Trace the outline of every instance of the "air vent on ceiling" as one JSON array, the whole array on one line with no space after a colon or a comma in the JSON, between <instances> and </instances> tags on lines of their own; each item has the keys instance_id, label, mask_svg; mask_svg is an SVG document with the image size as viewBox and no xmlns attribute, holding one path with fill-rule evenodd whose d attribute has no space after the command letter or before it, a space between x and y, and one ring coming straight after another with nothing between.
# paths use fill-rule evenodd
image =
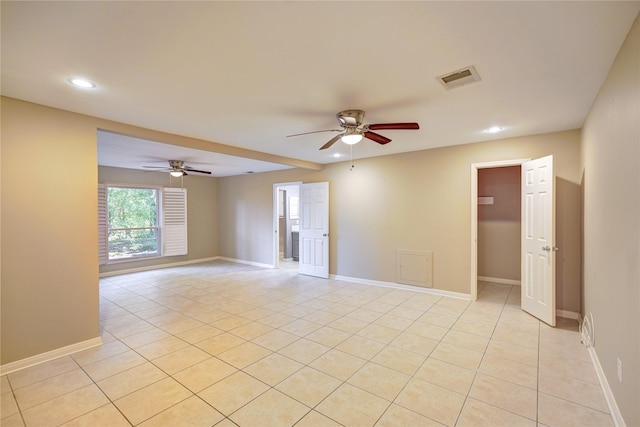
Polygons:
<instances>
[{"instance_id":1,"label":"air vent on ceiling","mask_svg":"<svg viewBox=\"0 0 640 427\"><path fill-rule=\"evenodd\" d=\"M448 89L452 89L458 87L468 84L480 81L481 80L474 66L469 66L438 77L438 79L443 86Z\"/></svg>"}]
</instances>

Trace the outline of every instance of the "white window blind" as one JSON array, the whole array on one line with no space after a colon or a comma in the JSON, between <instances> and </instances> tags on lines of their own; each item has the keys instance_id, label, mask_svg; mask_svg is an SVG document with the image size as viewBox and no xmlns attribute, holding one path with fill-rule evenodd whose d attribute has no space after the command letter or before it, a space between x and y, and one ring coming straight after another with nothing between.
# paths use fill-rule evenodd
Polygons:
<instances>
[{"instance_id":1,"label":"white window blind","mask_svg":"<svg viewBox=\"0 0 640 427\"><path fill-rule=\"evenodd\" d=\"M162 255L167 256L186 255L188 250L187 239L187 194L186 189L180 188L164 188L162 194L162 217L163 221L162 230Z\"/></svg>"},{"instance_id":2,"label":"white window blind","mask_svg":"<svg viewBox=\"0 0 640 427\"><path fill-rule=\"evenodd\" d=\"M98 238L99 249L98 253L99 257L99 265L107 264L108 258L108 239L107 235L108 231L108 220L107 197L107 189L105 184L98 184L98 231L99 235Z\"/></svg>"}]
</instances>

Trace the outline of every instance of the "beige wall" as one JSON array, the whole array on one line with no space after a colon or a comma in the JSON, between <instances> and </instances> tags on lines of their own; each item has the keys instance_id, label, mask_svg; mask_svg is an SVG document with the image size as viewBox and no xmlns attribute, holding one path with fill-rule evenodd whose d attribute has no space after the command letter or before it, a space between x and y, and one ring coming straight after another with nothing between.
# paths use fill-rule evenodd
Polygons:
<instances>
[{"instance_id":1,"label":"beige wall","mask_svg":"<svg viewBox=\"0 0 640 427\"><path fill-rule=\"evenodd\" d=\"M1 283L1 363L4 364L94 338L99 337L97 241L96 215L97 211L97 162L96 129L91 118L10 99L2 98L1 221L2 236Z\"/></svg>"},{"instance_id":2,"label":"beige wall","mask_svg":"<svg viewBox=\"0 0 640 427\"><path fill-rule=\"evenodd\" d=\"M520 179L521 169L519 165L509 167L487 168L478 170L478 197L493 197L493 204L478 205L478 244L477 261L478 275L491 278L504 279L520 281L521 211L521 202L520 198L521 190Z\"/></svg>"},{"instance_id":3,"label":"beige wall","mask_svg":"<svg viewBox=\"0 0 640 427\"><path fill-rule=\"evenodd\" d=\"M581 273L582 259L582 190L580 184L556 176L556 245L559 249L556 253L556 305L558 309L576 313L582 313L582 277Z\"/></svg>"},{"instance_id":4,"label":"beige wall","mask_svg":"<svg viewBox=\"0 0 640 427\"><path fill-rule=\"evenodd\" d=\"M640 329L640 172L640 18L637 18L612 67L594 103L583 128L584 206L584 294L585 311L593 313L595 328L595 350L627 426L640 425ZM619 382L616 375L618 358L623 362L623 383Z\"/></svg>"},{"instance_id":5,"label":"beige wall","mask_svg":"<svg viewBox=\"0 0 640 427\"><path fill-rule=\"evenodd\" d=\"M578 186L581 178L579 165L580 149L580 132L576 130L386 156L355 161L355 170L349 171L349 163L328 164L323 171L311 172L297 169L285 171L220 179L220 255L271 265L273 256L272 195L274 183L297 181L330 181L330 270L332 274L382 281L395 282L395 257L396 249L433 250L434 288L470 294L470 167L472 163L540 157L550 154L554 155L557 176ZM579 276L565 279L579 288ZM579 243L572 257L579 262ZM574 211L574 221L580 221L579 211Z\"/></svg>"},{"instance_id":6,"label":"beige wall","mask_svg":"<svg viewBox=\"0 0 640 427\"><path fill-rule=\"evenodd\" d=\"M187 190L188 255L123 262L100 266L100 272L104 273L141 267L158 266L165 264L210 258L218 255L218 220L217 216L218 184L218 178L190 175L184 178L184 186ZM169 173L148 173L137 170L107 167L100 166L98 170L98 179L100 183L121 184L140 184L153 185L169 187ZM172 178L172 187L181 186L181 178Z\"/></svg>"}]
</instances>

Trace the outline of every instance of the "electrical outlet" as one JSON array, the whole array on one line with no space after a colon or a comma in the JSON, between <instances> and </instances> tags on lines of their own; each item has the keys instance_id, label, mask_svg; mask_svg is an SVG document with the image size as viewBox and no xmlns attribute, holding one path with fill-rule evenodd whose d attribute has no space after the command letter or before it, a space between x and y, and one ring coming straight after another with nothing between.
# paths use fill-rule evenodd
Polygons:
<instances>
[{"instance_id":1,"label":"electrical outlet","mask_svg":"<svg viewBox=\"0 0 640 427\"><path fill-rule=\"evenodd\" d=\"M618 357L617 359L617 376L620 383L624 382L623 381L622 372L622 362Z\"/></svg>"}]
</instances>

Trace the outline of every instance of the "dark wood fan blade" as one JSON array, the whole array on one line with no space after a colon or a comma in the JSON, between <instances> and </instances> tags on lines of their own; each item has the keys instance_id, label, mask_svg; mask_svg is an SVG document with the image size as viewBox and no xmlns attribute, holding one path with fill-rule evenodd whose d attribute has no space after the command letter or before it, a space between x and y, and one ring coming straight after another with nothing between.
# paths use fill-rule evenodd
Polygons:
<instances>
[{"instance_id":1,"label":"dark wood fan blade","mask_svg":"<svg viewBox=\"0 0 640 427\"><path fill-rule=\"evenodd\" d=\"M380 144L386 144L392 140L388 138L376 133L368 131L367 131L365 132L364 133L364 137L374 141Z\"/></svg>"},{"instance_id":2,"label":"dark wood fan blade","mask_svg":"<svg viewBox=\"0 0 640 427\"><path fill-rule=\"evenodd\" d=\"M323 150L328 148L332 146L333 144L339 140L342 135L338 135L334 137L321 147L319 150Z\"/></svg>"},{"instance_id":3,"label":"dark wood fan blade","mask_svg":"<svg viewBox=\"0 0 640 427\"><path fill-rule=\"evenodd\" d=\"M419 129L419 123L382 123L380 124L371 124L367 127L372 130L382 130L403 129L408 129L406 130L415 129Z\"/></svg>"},{"instance_id":4,"label":"dark wood fan blade","mask_svg":"<svg viewBox=\"0 0 640 427\"><path fill-rule=\"evenodd\" d=\"M339 132L343 130L341 129L331 129L327 130L323 130L307 132L289 135L285 136L288 137L292 137L310 134L326 132Z\"/></svg>"},{"instance_id":5,"label":"dark wood fan blade","mask_svg":"<svg viewBox=\"0 0 640 427\"><path fill-rule=\"evenodd\" d=\"M211 174L211 172L209 171L197 170L187 166L183 168L183 172L190 171L188 172L193 172L205 174ZM186 173L185 174L186 176Z\"/></svg>"}]
</instances>

